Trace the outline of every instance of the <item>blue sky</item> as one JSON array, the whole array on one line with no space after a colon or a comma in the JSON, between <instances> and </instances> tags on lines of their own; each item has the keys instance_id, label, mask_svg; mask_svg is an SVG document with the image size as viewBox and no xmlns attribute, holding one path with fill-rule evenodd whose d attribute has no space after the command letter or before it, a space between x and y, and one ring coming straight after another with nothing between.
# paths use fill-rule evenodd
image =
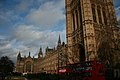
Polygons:
<instances>
[{"instance_id":1,"label":"blue sky","mask_svg":"<svg viewBox=\"0 0 120 80\"><path fill-rule=\"evenodd\" d=\"M31 54L31 56L37 56L39 49L41 46L44 50L47 46L51 47L51 48L56 46L59 34L61 35L61 39L62 41L66 41L65 32L66 32L65 29L65 4L64 0L0 0L0 47L0 56L4 56L6 55L14 59L15 59L19 51L21 52L23 56L25 55L27 56L30 50Z\"/></svg>"},{"instance_id":2,"label":"blue sky","mask_svg":"<svg viewBox=\"0 0 120 80\"><path fill-rule=\"evenodd\" d=\"M17 55L19 51L21 52L23 56L26 55L27 57L30 50L32 56L37 56L40 47L42 47L44 49L48 46L52 48L53 47L57 45L58 36L60 33L61 37L61 40L66 42L66 34L65 25L66 27L65 18L65 0L0 0L0 57L3 56L7 55L8 56L14 60L15 60ZM115 4L115 8L118 20L120 19L120 0L116 0Z\"/></svg>"},{"instance_id":3,"label":"blue sky","mask_svg":"<svg viewBox=\"0 0 120 80\"><path fill-rule=\"evenodd\" d=\"M117 20L120 20L120 0L115 0L114 4L117 17Z\"/></svg>"}]
</instances>

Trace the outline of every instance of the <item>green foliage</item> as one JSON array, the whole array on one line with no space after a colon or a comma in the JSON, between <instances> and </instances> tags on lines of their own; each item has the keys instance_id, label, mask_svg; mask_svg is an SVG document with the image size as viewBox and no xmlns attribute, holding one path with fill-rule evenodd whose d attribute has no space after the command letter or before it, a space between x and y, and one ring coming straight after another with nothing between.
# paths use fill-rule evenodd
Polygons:
<instances>
[{"instance_id":1,"label":"green foliage","mask_svg":"<svg viewBox=\"0 0 120 80\"><path fill-rule=\"evenodd\" d=\"M0 72L4 73L8 73L13 72L14 66L14 62L13 64L12 60L11 60L6 56L4 56L0 58Z\"/></svg>"}]
</instances>

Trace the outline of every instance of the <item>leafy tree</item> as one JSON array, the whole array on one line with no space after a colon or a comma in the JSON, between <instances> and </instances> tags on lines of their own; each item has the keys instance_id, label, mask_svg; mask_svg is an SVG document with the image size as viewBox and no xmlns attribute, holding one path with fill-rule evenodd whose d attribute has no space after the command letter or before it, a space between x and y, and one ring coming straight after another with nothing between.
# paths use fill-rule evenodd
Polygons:
<instances>
[{"instance_id":1,"label":"leafy tree","mask_svg":"<svg viewBox=\"0 0 120 80\"><path fill-rule=\"evenodd\" d=\"M13 61L8 58L7 56L4 56L0 58L0 72L4 73L8 73L13 72L14 66L14 65Z\"/></svg>"}]
</instances>

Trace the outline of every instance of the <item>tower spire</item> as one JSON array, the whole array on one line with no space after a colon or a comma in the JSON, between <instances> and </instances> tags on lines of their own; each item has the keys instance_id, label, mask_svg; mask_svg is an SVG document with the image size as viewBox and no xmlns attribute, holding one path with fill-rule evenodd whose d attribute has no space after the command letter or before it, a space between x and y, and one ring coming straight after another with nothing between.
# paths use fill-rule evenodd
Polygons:
<instances>
[{"instance_id":1,"label":"tower spire","mask_svg":"<svg viewBox=\"0 0 120 80\"><path fill-rule=\"evenodd\" d=\"M61 41L60 34L59 34L58 45L60 43L61 45Z\"/></svg>"},{"instance_id":2,"label":"tower spire","mask_svg":"<svg viewBox=\"0 0 120 80\"><path fill-rule=\"evenodd\" d=\"M21 54L19 50L18 58L19 57L21 57Z\"/></svg>"},{"instance_id":3,"label":"tower spire","mask_svg":"<svg viewBox=\"0 0 120 80\"><path fill-rule=\"evenodd\" d=\"M18 61L21 57L21 55L20 50L17 57Z\"/></svg>"},{"instance_id":4,"label":"tower spire","mask_svg":"<svg viewBox=\"0 0 120 80\"><path fill-rule=\"evenodd\" d=\"M30 50L29 53L29 57L31 57L30 54Z\"/></svg>"},{"instance_id":5,"label":"tower spire","mask_svg":"<svg viewBox=\"0 0 120 80\"><path fill-rule=\"evenodd\" d=\"M41 46L38 54L38 58L43 56L42 50Z\"/></svg>"},{"instance_id":6,"label":"tower spire","mask_svg":"<svg viewBox=\"0 0 120 80\"><path fill-rule=\"evenodd\" d=\"M61 44L61 40L60 35L59 33L58 43L57 48L60 48Z\"/></svg>"}]
</instances>

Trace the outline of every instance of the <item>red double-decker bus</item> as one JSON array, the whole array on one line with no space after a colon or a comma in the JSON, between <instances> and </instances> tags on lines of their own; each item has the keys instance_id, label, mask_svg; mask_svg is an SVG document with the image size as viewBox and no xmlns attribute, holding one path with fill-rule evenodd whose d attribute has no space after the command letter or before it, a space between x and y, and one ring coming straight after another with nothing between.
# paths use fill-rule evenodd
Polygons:
<instances>
[{"instance_id":1,"label":"red double-decker bus","mask_svg":"<svg viewBox=\"0 0 120 80\"><path fill-rule=\"evenodd\" d=\"M75 77L80 76L78 77L82 79L80 80L105 80L105 71L104 64L99 61L85 61L85 62L73 64L70 64L66 66L59 68L59 74L63 75L61 74L63 74L67 76L72 75L78 75Z\"/></svg>"}]
</instances>

